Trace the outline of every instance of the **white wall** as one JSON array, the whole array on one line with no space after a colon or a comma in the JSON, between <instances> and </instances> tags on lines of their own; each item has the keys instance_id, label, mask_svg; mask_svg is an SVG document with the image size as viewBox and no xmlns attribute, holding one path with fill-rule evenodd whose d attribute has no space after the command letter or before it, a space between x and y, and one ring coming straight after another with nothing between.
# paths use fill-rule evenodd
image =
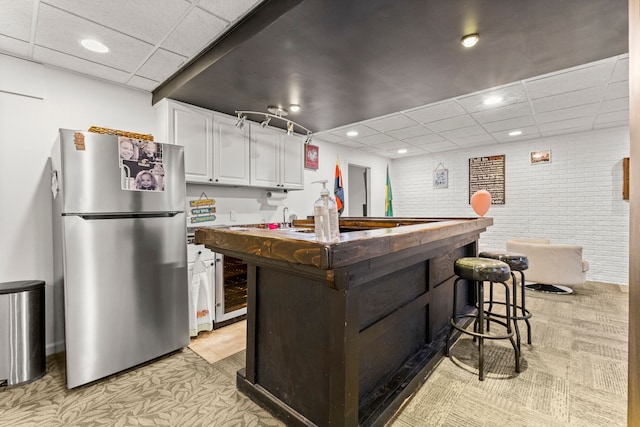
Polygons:
<instances>
[{"instance_id":1,"label":"white wall","mask_svg":"<svg viewBox=\"0 0 640 427\"><path fill-rule=\"evenodd\" d=\"M150 93L120 86L0 54L0 118L0 224L0 282L35 279L44 280L46 284L46 332L47 354L62 350L61 343L54 343L52 224L49 157L51 148L59 128L87 130L91 125L151 134L156 127ZM218 217L217 223L229 223L229 211L236 211L236 223L281 222L283 205L301 217L312 214L313 204L321 188L309 182L321 179L329 180L328 185L332 190L336 157L340 153L343 177L347 181L347 161L372 167L372 181L379 191L372 190L373 215L384 215L384 185L386 160L374 156L341 149L336 145L315 140L314 144L319 146L320 159L318 171L304 170L305 191L291 191L286 200L280 206L269 206L264 203L265 190L247 188L189 185L187 189L188 196L198 197L202 191L217 199Z\"/></svg>"},{"instance_id":2,"label":"white wall","mask_svg":"<svg viewBox=\"0 0 640 427\"><path fill-rule=\"evenodd\" d=\"M425 156L394 160L390 172L394 198L394 215L399 216L422 216L443 217L476 216L468 202L468 158L505 154L505 205L492 205L486 216L494 218L494 225L481 235L480 250L490 249L504 250L506 240L513 237L546 237L557 243L568 243L584 245L583 257L591 263L587 276L588 280L624 284L628 284L629 202L622 200L622 159L629 156L629 128L623 127L546 138L539 140L489 146ZM433 189L432 174L440 162L449 170L449 185L447 189ZM551 164L529 164L530 152L551 149Z\"/></svg>"}]
</instances>

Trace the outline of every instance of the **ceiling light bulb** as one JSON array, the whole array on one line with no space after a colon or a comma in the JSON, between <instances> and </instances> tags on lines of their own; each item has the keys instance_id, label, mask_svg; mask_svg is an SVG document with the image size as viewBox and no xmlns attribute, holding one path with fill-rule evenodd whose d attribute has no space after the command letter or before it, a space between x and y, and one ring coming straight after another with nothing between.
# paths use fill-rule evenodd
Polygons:
<instances>
[{"instance_id":1,"label":"ceiling light bulb","mask_svg":"<svg viewBox=\"0 0 640 427\"><path fill-rule=\"evenodd\" d=\"M510 136L518 136L522 134L522 131L518 130L514 130L516 131L512 131L507 134Z\"/></svg>"},{"instance_id":2,"label":"ceiling light bulb","mask_svg":"<svg viewBox=\"0 0 640 427\"><path fill-rule=\"evenodd\" d=\"M300 111L300 105L296 104L291 104L289 109L290 109L291 112L296 112Z\"/></svg>"},{"instance_id":3,"label":"ceiling light bulb","mask_svg":"<svg viewBox=\"0 0 640 427\"><path fill-rule=\"evenodd\" d=\"M398 148L397 153L402 154L403 154L407 153L407 149L399 149Z\"/></svg>"},{"instance_id":4,"label":"ceiling light bulb","mask_svg":"<svg viewBox=\"0 0 640 427\"><path fill-rule=\"evenodd\" d=\"M107 46L100 42L96 40L89 39L85 39L80 42L81 43L83 47L94 52L101 53L106 53L110 50Z\"/></svg>"},{"instance_id":5,"label":"ceiling light bulb","mask_svg":"<svg viewBox=\"0 0 640 427\"><path fill-rule=\"evenodd\" d=\"M479 35L476 33L472 34L469 34L464 36L461 40L461 44L465 47L469 48L474 46L478 43L479 39Z\"/></svg>"},{"instance_id":6,"label":"ceiling light bulb","mask_svg":"<svg viewBox=\"0 0 640 427\"><path fill-rule=\"evenodd\" d=\"M353 130L346 132L346 135L350 137L354 137L358 135L358 132L354 130Z\"/></svg>"},{"instance_id":7,"label":"ceiling light bulb","mask_svg":"<svg viewBox=\"0 0 640 427\"><path fill-rule=\"evenodd\" d=\"M495 105L501 102L502 102L503 98L499 96L497 96L493 95L495 96L490 96L486 98L483 102L486 105Z\"/></svg>"}]
</instances>

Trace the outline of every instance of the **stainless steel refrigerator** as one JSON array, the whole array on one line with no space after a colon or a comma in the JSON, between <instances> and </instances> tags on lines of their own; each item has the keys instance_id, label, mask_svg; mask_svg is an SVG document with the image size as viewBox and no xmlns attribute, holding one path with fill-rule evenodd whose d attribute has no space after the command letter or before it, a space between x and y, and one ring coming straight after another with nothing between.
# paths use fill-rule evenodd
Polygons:
<instances>
[{"instance_id":1,"label":"stainless steel refrigerator","mask_svg":"<svg viewBox=\"0 0 640 427\"><path fill-rule=\"evenodd\" d=\"M183 147L93 133L61 129L52 149L51 158L51 190L53 197L54 288L56 311L63 314L64 328L56 328L64 334L67 388L74 388L140 364L186 346L189 342L184 162Z\"/></svg>"}]
</instances>

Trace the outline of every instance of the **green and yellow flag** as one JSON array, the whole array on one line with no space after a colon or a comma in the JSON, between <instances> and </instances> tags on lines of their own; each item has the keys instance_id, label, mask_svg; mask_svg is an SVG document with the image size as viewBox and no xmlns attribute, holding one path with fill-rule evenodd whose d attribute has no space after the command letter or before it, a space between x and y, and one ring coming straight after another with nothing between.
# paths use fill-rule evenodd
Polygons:
<instances>
[{"instance_id":1,"label":"green and yellow flag","mask_svg":"<svg viewBox=\"0 0 640 427\"><path fill-rule=\"evenodd\" d=\"M393 216L393 212L392 199L393 199L392 194L391 184L389 174L388 165L387 167L386 188L385 211L385 216Z\"/></svg>"}]
</instances>

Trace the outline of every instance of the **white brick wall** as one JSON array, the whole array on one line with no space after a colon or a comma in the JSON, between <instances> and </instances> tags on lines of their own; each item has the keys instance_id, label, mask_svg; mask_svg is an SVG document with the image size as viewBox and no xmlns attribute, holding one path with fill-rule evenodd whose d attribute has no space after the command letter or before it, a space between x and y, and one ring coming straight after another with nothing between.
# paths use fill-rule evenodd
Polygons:
<instances>
[{"instance_id":1,"label":"white brick wall","mask_svg":"<svg viewBox=\"0 0 640 427\"><path fill-rule=\"evenodd\" d=\"M590 262L588 280L628 285L629 202L622 200L622 159L629 156L629 127L621 127L574 134L549 137L538 140L496 145L403 159L394 160L390 168L395 216L417 216L440 217L476 216L468 202L468 159L474 157L505 154L505 205L492 205L486 216L494 218L494 225L481 235L480 249L504 250L507 239L514 237L545 237L556 243L581 244L584 248L583 256ZM433 189L432 179L433 171L441 162L449 171L449 185L447 189ZM529 164L530 152L551 149L551 162L546 164Z\"/></svg>"}]
</instances>

